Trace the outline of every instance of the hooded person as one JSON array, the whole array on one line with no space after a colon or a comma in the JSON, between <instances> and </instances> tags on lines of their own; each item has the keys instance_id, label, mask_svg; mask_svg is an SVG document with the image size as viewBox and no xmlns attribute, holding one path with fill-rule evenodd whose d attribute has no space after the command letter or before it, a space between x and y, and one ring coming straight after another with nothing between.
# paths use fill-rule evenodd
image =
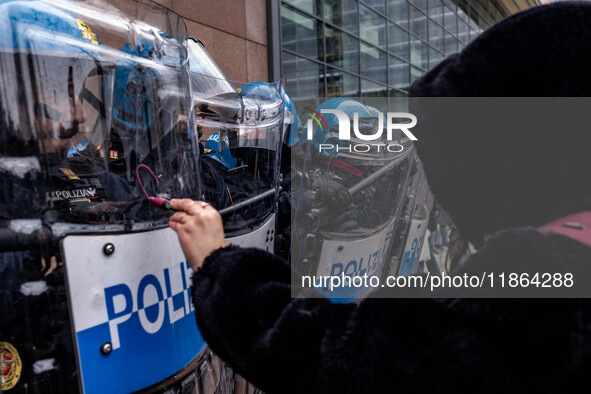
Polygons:
<instances>
[{"instance_id":1,"label":"hooded person","mask_svg":"<svg viewBox=\"0 0 591 394\"><path fill-rule=\"evenodd\" d=\"M223 238L203 229L216 227L219 217L213 208L185 200L172 200L173 207L184 211L173 214L170 225L178 234L187 258L195 270L193 293L198 325L209 346L226 362L265 392L345 392L483 392L516 391L570 392L582 387L591 363L591 302L586 299L397 299L368 299L359 304L334 304L321 298L291 298L290 269L282 260L263 251L224 246ZM580 126L581 107L556 103L565 112L555 121L540 107L515 108L510 97L590 96L591 80L587 76L591 61L587 43L591 38L591 3L567 2L533 8L502 21L478 37L459 54L451 56L414 83L409 94L416 97L499 97L499 108L507 113L489 112L470 102L464 111L476 111L477 116L465 119L450 105L419 100L412 102L411 111L418 116L418 150L435 197L453 218L463 236L479 249L460 266L458 273L530 269L533 263L542 272L576 271L583 280L591 258L591 247L587 244L583 211L589 209L591 157L586 151L591 144L591 135ZM530 125L503 124L504 116L516 120L519 110ZM202 234L211 239L209 250L193 240ZM574 228L562 224L575 222L584 235L568 233Z\"/></svg>"}]
</instances>

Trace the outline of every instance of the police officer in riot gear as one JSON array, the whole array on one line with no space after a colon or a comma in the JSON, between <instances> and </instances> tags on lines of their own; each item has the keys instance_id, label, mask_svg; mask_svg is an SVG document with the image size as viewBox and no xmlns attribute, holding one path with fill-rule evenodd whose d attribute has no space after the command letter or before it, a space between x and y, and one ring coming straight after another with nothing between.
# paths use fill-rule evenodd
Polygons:
<instances>
[{"instance_id":1,"label":"police officer in riot gear","mask_svg":"<svg viewBox=\"0 0 591 394\"><path fill-rule=\"evenodd\" d=\"M28 385L49 392L74 391L78 382L72 373L76 368L68 317L68 304L58 238L54 237L53 224L67 222L74 223L100 221L120 210L116 205L106 204L107 199L123 197L117 189L130 187L108 174L107 159L102 144L108 133L104 106L110 93L102 87L110 77L112 69L104 57L99 54L97 37L90 27L67 11L41 2L21 3L6 1L0 4L3 21L0 28L0 66L3 77L0 105L1 109L0 202L2 241L0 260L3 316L0 320L1 341L12 346L3 356L20 361L19 372L3 377L2 390L13 389L17 392ZM31 369L34 363L46 359L54 360L36 374Z\"/></svg>"},{"instance_id":2,"label":"police officer in riot gear","mask_svg":"<svg viewBox=\"0 0 591 394\"><path fill-rule=\"evenodd\" d=\"M191 305L182 299L187 291L182 252L176 242L168 242L171 232L167 225L170 213L154 205L148 197L176 196L196 198L200 196L197 157L185 46L186 27L179 16L156 4L132 3L63 1L54 2L5 0L0 2L0 67L2 78L0 97L0 304L0 375L1 391L20 393L32 391L49 393L135 391L149 387L154 392L170 390L176 392L197 386L201 375L212 373L204 342L196 328ZM129 314L126 319L111 317L124 312L118 302L112 311L108 289L129 289ZM158 321L154 319L152 297L157 285L162 298ZM179 339L168 334L171 330L183 336L183 344L192 343L191 349L176 351ZM134 20L139 15L149 15L150 23ZM163 346L157 350L146 343L157 342ZM150 347L150 354L141 354Z\"/></svg>"},{"instance_id":3,"label":"police officer in riot gear","mask_svg":"<svg viewBox=\"0 0 591 394\"><path fill-rule=\"evenodd\" d=\"M228 243L250 246L273 251L277 218L277 201L280 183L279 172L279 159L281 150L284 104L281 85L259 82L246 84L230 82L209 56L200 42L188 40L192 90L201 152L200 162L203 173L204 198L222 213Z\"/></svg>"},{"instance_id":4,"label":"police officer in riot gear","mask_svg":"<svg viewBox=\"0 0 591 394\"><path fill-rule=\"evenodd\" d=\"M363 135L373 135L386 129L386 113L353 99L337 98L325 101L314 110L308 110L309 116L299 152L292 156L293 170L294 238L295 245L292 255L292 268L303 275L344 275L363 274L380 276L394 264L391 260L399 256L393 256L393 251L400 253L397 244L405 243L405 239L395 239L393 235L396 228L401 226L401 206L406 197L408 179L415 155L412 145L399 134L393 141L386 140L387 133L383 133L372 147L352 133L357 130ZM329 297L352 300L363 298L369 294L371 288L329 291L322 289ZM335 111L349 117L351 138L347 140L340 139L340 122ZM388 152L386 147L395 143L403 149L399 152ZM379 151L376 144L381 144Z\"/></svg>"}]
</instances>

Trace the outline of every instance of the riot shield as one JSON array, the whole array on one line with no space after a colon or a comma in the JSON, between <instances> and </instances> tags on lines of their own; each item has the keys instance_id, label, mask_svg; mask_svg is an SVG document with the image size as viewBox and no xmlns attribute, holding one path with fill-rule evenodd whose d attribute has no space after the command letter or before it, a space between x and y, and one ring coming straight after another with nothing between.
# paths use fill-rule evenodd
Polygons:
<instances>
[{"instance_id":1,"label":"riot shield","mask_svg":"<svg viewBox=\"0 0 591 394\"><path fill-rule=\"evenodd\" d=\"M407 196L409 177L415 158L412 142L402 132L388 132L387 109L379 110L354 99L339 98L326 101L314 108L310 104L300 112L304 125L299 146L292 150L292 264L300 279L308 277L320 293L333 299L352 301L366 297L375 289L368 285L356 285L352 281L365 278L381 278L388 270L395 256L394 234L402 216L403 204ZM350 285L333 287L323 278L342 277L341 283L349 281ZM296 285L302 287L303 280Z\"/></svg>"},{"instance_id":2,"label":"riot shield","mask_svg":"<svg viewBox=\"0 0 591 394\"><path fill-rule=\"evenodd\" d=\"M0 5L0 65L2 82L0 92L0 273L0 350L2 391L55 393L74 392L129 392L138 390L184 392L200 385L203 351L205 344L197 329L189 289L191 273L174 233L167 226L170 213L153 204L150 198L200 198L200 185L197 140L187 64L186 29L183 19L166 8L148 1L120 2L105 0L77 1L50 1L3 1Z\"/></svg>"},{"instance_id":3,"label":"riot shield","mask_svg":"<svg viewBox=\"0 0 591 394\"><path fill-rule=\"evenodd\" d=\"M282 85L259 82L246 84L228 81L220 71L211 66L212 62L199 42L191 44L191 84L196 116L196 122L202 153L200 159L205 197L221 214L228 243L243 246L257 247L273 252L276 222L277 198L280 184L279 177L279 164L283 122L284 104L281 94Z\"/></svg>"},{"instance_id":4,"label":"riot shield","mask_svg":"<svg viewBox=\"0 0 591 394\"><path fill-rule=\"evenodd\" d=\"M420 159L416 155L411 172L411 176L407 192L407 196L402 209L400 220L394 239L395 239L392 256L389 268L389 274L397 276L400 275L404 276L417 274L426 272L425 267L422 263L421 258L422 252L425 247L425 240L429 221L434 202L434 198L429 188ZM436 271L432 274L438 274Z\"/></svg>"}]
</instances>

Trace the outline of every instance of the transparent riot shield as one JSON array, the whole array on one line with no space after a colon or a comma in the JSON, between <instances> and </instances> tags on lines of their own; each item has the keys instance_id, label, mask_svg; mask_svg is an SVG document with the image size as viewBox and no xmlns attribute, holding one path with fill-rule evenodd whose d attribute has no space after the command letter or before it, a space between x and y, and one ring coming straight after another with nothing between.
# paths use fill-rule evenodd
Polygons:
<instances>
[{"instance_id":1,"label":"transparent riot shield","mask_svg":"<svg viewBox=\"0 0 591 394\"><path fill-rule=\"evenodd\" d=\"M409 176L415 155L412 142L399 130L388 135L386 113L354 99L339 98L326 101L314 108L310 106L300 111L304 126L299 146L292 151L292 265L301 277L313 278L308 283L330 298L352 301L368 296L374 288L368 281L374 277L379 281L390 266L394 248L393 241L407 191ZM339 286L334 280L330 283L330 278L339 278ZM377 136L369 141L369 136Z\"/></svg>"},{"instance_id":2,"label":"transparent riot shield","mask_svg":"<svg viewBox=\"0 0 591 394\"><path fill-rule=\"evenodd\" d=\"M424 263L421 259L423 249L429 247L425 242L431 212L433 208L434 198L429 188L420 159L415 155L411 172L409 186L407 190L407 196L401 212L400 221L395 234L395 240L388 274L396 276L400 275L405 276L426 272ZM441 272L432 272L433 275Z\"/></svg>"},{"instance_id":3,"label":"transparent riot shield","mask_svg":"<svg viewBox=\"0 0 591 394\"><path fill-rule=\"evenodd\" d=\"M192 56L191 71L191 85L196 116L196 121L202 153L200 159L205 197L221 214L228 243L273 251L275 232L277 197L279 190L279 160L283 121L283 102L279 84L257 83L244 84L227 81L221 72L203 71L212 70L211 60L200 43L190 43Z\"/></svg>"},{"instance_id":4,"label":"transparent riot shield","mask_svg":"<svg viewBox=\"0 0 591 394\"><path fill-rule=\"evenodd\" d=\"M148 1L121 2L106 0L76 1L50 1L0 1L0 202L0 373L1 391L58 393L71 392L130 392L139 390L180 392L182 387L195 383L204 343L198 332L190 297L190 271L174 232L167 227L170 213L155 205L152 197L199 198L198 153L185 43L186 27L179 15Z\"/></svg>"}]
</instances>

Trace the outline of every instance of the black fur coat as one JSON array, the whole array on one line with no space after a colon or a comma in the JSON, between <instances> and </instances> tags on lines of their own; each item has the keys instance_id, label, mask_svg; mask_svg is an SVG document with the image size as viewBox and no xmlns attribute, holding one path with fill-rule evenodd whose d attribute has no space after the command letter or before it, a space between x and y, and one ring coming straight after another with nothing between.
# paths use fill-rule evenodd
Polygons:
<instances>
[{"instance_id":1,"label":"black fur coat","mask_svg":"<svg viewBox=\"0 0 591 394\"><path fill-rule=\"evenodd\" d=\"M194 278L194 297L198 325L206 341L217 354L237 371L264 391L270 393L363 393L410 392L423 393L574 392L576 388L585 387L591 364L591 299L553 299L368 299L360 304L334 304L324 299L291 299L290 268L279 258L259 250L228 247L214 252ZM537 259L541 269L555 269L555 264L576 268L583 262L591 263L591 248L560 235L540 233L532 228L503 231L493 236L465 266L473 272L483 269L515 269L524 260Z\"/></svg>"}]
</instances>

